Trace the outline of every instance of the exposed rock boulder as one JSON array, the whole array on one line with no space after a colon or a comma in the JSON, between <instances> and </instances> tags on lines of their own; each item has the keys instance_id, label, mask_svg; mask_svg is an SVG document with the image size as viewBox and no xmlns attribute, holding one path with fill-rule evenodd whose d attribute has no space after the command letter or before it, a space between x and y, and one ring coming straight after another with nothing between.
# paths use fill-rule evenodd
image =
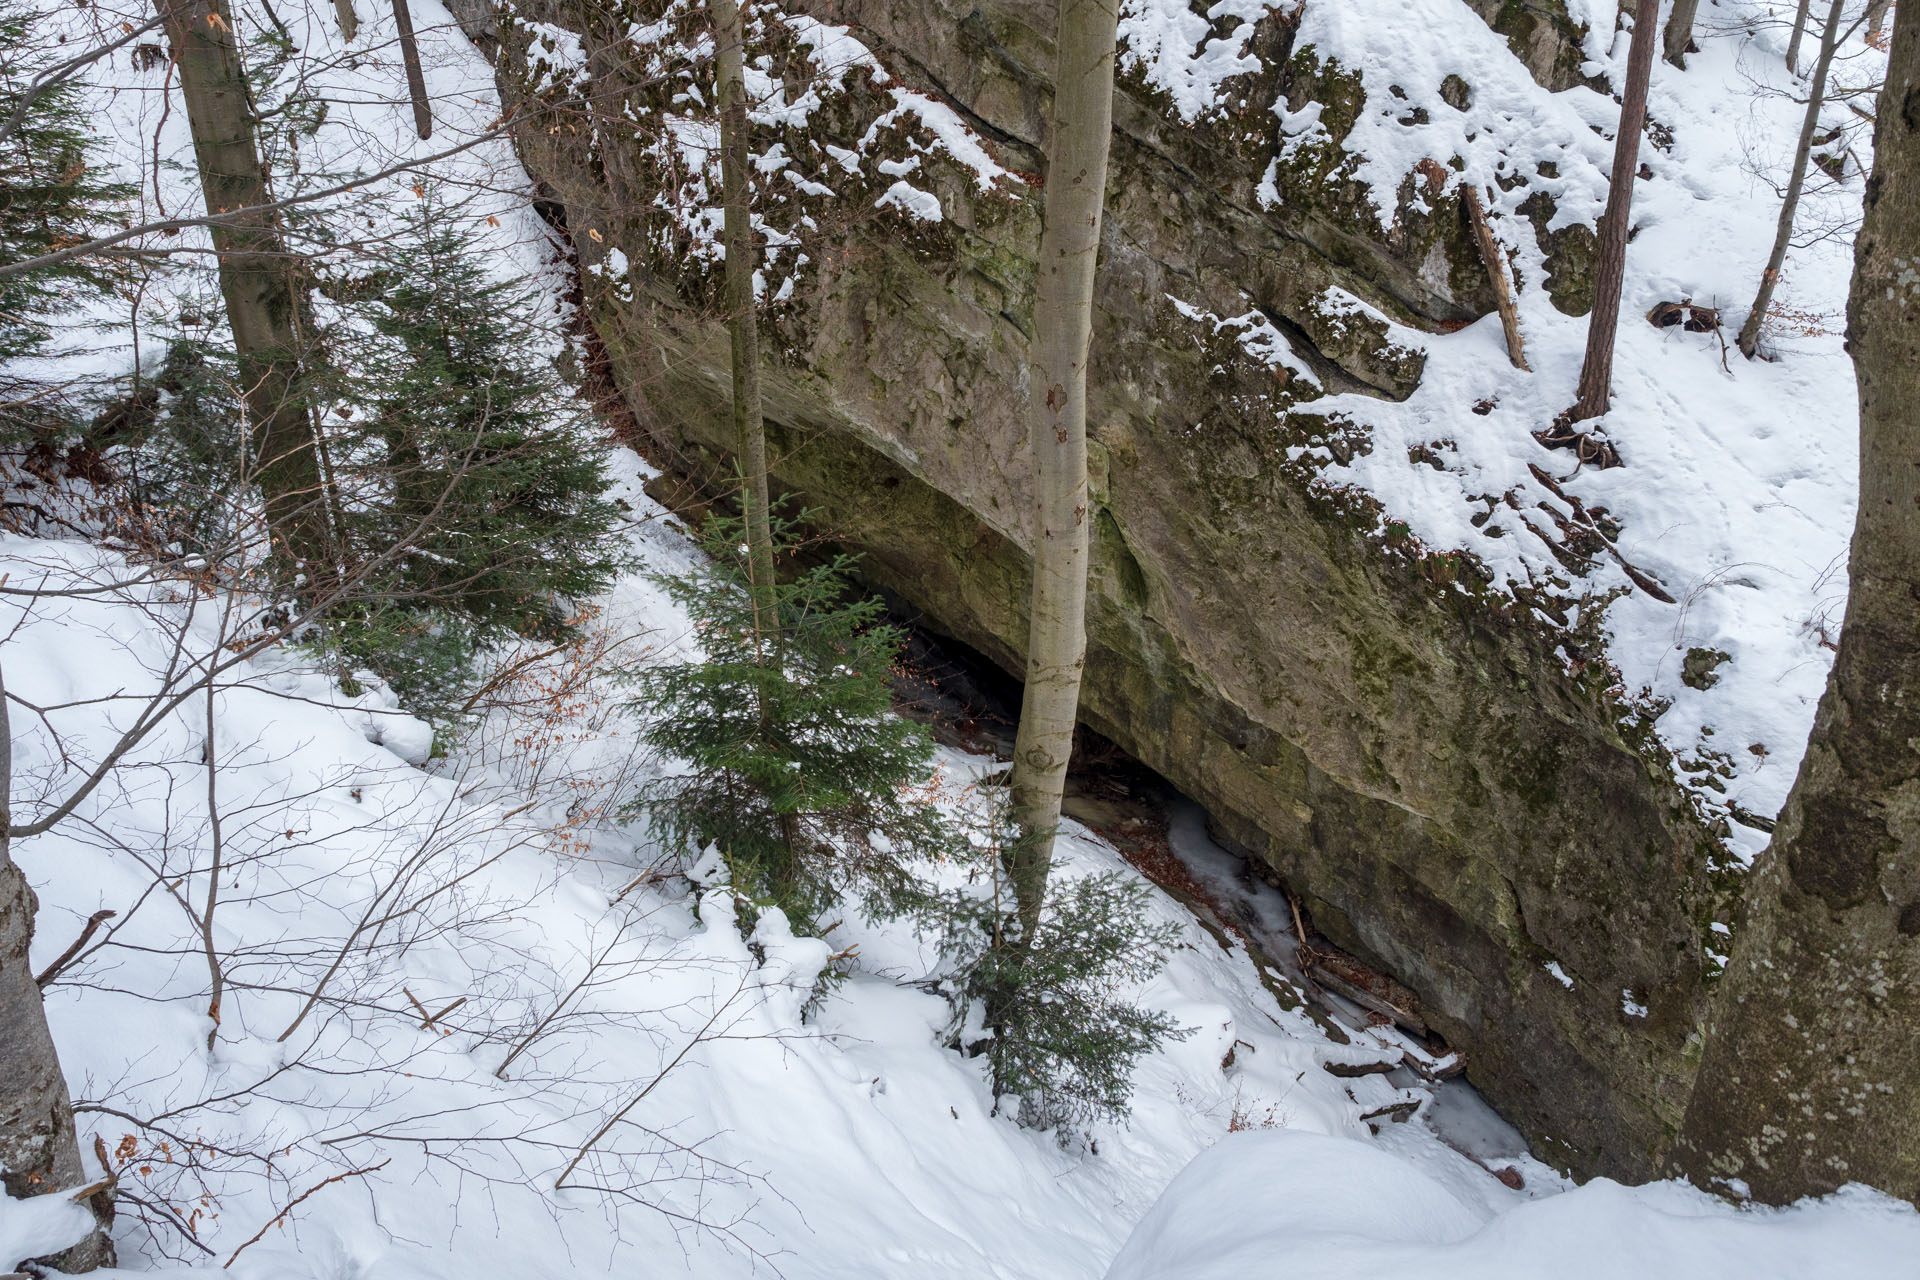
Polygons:
<instances>
[{"instance_id":1,"label":"exposed rock boulder","mask_svg":"<svg viewBox=\"0 0 1920 1280\"><path fill-rule=\"evenodd\" d=\"M1320 485L1310 452L1368 448L1348 423L1313 409L1323 390L1407 396L1423 362L1395 327L1441 330L1494 307L1446 174L1407 174L1399 216L1384 230L1333 177L1359 81L1293 47L1293 26L1277 11L1262 19L1248 46L1262 69L1233 82L1232 109L1185 121L1135 74L1122 77L1091 374L1095 530L1084 719L1207 806L1223 836L1279 871L1331 939L1394 974L1419 994L1425 1019L1469 1055L1471 1077L1545 1156L1582 1173L1650 1174L1684 1106L1704 989L1705 856L1712 843L1656 752L1609 696L1602 664L1570 665L1532 606L1485 591L1469 558L1426 553L1368 499ZM1027 471L1022 406L1050 61L1047 0L807 0L793 7L851 26L895 78L883 85L856 70L803 121L767 126L789 154L893 146L885 166L841 165L830 200L771 177L765 189L768 224L796 239L769 263L767 409L778 487L803 495L823 530L866 555L865 572L965 641L1018 672L1027 604ZM555 95L599 108L523 131L521 151L580 250L586 307L639 421L688 475L725 474L729 347L704 258L671 207L701 197L636 126L687 89L676 68L629 42L634 23L664 21L692 34L698 13L658 1L621 14L592 0L543 0L521 14L584 35L585 65L571 65L526 21L502 31L500 76L509 100ZM951 105L1010 174L988 182L891 112L903 84ZM1518 41L1551 84L1572 44L1558 0L1480 7L1523 11L1561 34ZM1278 166L1280 115L1318 102L1326 137ZM893 173L939 201L939 221L914 219L887 202Z\"/></svg>"}]
</instances>

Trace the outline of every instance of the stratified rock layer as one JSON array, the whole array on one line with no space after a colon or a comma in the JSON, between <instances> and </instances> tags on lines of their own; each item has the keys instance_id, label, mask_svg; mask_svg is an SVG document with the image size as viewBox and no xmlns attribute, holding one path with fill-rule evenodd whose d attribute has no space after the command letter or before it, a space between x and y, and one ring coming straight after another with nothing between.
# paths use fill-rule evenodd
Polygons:
<instances>
[{"instance_id":1,"label":"stratified rock layer","mask_svg":"<svg viewBox=\"0 0 1920 1280\"><path fill-rule=\"evenodd\" d=\"M1530 608L1482 591L1464 557L1424 555L1368 500L1323 489L1289 447L1367 447L1313 411L1310 383L1403 398L1417 385L1422 363L1379 319L1435 330L1488 313L1493 303L1444 174L1409 175L1393 229L1378 228L1359 193L1324 180L1360 101L1358 82L1294 45L1288 19L1270 14L1249 46L1266 69L1234 82L1231 112L1186 124L1134 76L1122 76L1091 370L1094 549L1084 720L1207 806L1222 837L1279 871L1327 935L1417 990L1428 1022L1469 1055L1471 1078L1549 1159L1580 1172L1636 1177L1653 1171L1684 1105L1701 1002L1706 833L1650 748L1625 736L1600 663L1575 673ZM821 216L796 296L765 323L774 361L764 377L777 486L801 495L818 525L865 556L865 573L1010 670L1020 671L1028 586L1025 350L1040 201L983 189L970 173L929 160L913 180L941 197L943 221L923 225L871 209L875 193L843 190L840 217ZM689 474L720 475L728 439L728 347L723 324L644 210L648 165L607 129L527 128L520 147L581 251L587 310L639 421ZM951 102L1012 170L1039 175L1049 87L1051 7L1042 0L813 0L798 7L852 28L901 80ZM1486 7L1544 83L1563 81L1579 58L1559 0ZM1259 315L1287 339L1312 376L1262 367L1209 325L1182 318L1168 296L1221 316ZM548 0L522 13L584 34L588 51L616 46L632 20L590 0ZM1319 101L1332 144L1268 170L1281 142L1274 105ZM849 147L889 102L855 83L805 128ZM651 89L618 56L593 54L589 98L644 103ZM527 40L502 36L500 78L510 101L530 90ZM1362 297L1376 314L1330 302L1330 289Z\"/></svg>"}]
</instances>

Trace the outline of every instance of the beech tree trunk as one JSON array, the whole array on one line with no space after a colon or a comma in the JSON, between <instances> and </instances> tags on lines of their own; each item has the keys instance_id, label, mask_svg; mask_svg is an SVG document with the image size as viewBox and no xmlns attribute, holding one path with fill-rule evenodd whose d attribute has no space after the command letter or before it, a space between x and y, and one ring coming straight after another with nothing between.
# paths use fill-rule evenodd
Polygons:
<instances>
[{"instance_id":1,"label":"beech tree trunk","mask_svg":"<svg viewBox=\"0 0 1920 1280\"><path fill-rule=\"evenodd\" d=\"M1574 422L1604 415L1610 407L1611 375L1621 302L1633 190L1639 166L1638 154L1646 113L1646 104L1654 54L1659 0L1638 0L1607 201L1599 227L1594 304L1576 400L1567 417Z\"/></svg>"},{"instance_id":2,"label":"beech tree trunk","mask_svg":"<svg viewBox=\"0 0 1920 1280\"><path fill-rule=\"evenodd\" d=\"M1798 0L1795 19L1786 53L1786 64L1790 73L1797 74L1799 54L1809 16L1811 0Z\"/></svg>"},{"instance_id":3,"label":"beech tree trunk","mask_svg":"<svg viewBox=\"0 0 1920 1280\"><path fill-rule=\"evenodd\" d=\"M1771 302L1791 239L1799 202L1810 162L1810 153L1824 100L1824 92L1839 38L1845 0L1831 0L1830 9L1810 87L1808 100L1771 252L1761 277L1754 303L1738 337L1738 347L1748 360L1754 357L1765 316Z\"/></svg>"},{"instance_id":4,"label":"beech tree trunk","mask_svg":"<svg viewBox=\"0 0 1920 1280\"><path fill-rule=\"evenodd\" d=\"M1676 0L1664 31L1664 55L1667 61L1678 67L1684 67L1684 56L1691 41L1698 10L1699 0Z\"/></svg>"},{"instance_id":5,"label":"beech tree trunk","mask_svg":"<svg viewBox=\"0 0 1920 1280\"><path fill-rule=\"evenodd\" d=\"M1019 835L1008 862L1024 939L1032 939L1039 921L1073 739L1086 646L1085 609L1089 540L1086 428L1086 387L1094 286L1111 137L1118 0L1061 0L1058 20L1055 89L1029 365L1029 430L1034 472L1034 575L1025 687L1011 774L1011 814Z\"/></svg>"},{"instance_id":6,"label":"beech tree trunk","mask_svg":"<svg viewBox=\"0 0 1920 1280\"><path fill-rule=\"evenodd\" d=\"M1920 99L1920 5L1896 10L1889 69L1877 116L1875 173L1868 184L1848 312L1848 346L1855 359L1861 411L1860 500L1851 550L1849 602L1839 649L1803 762L1770 846L1751 875L1744 914L1708 1025L1703 1061L1675 1152L1679 1168L1704 1185L1742 1182L1756 1199L1779 1204L1858 1180L1920 1204L1920 1058L1915 1039L1920 1023L1920 369L1920 289L1911 264L1920 259L1920 115L1901 106Z\"/></svg>"},{"instance_id":7,"label":"beech tree trunk","mask_svg":"<svg viewBox=\"0 0 1920 1280\"><path fill-rule=\"evenodd\" d=\"M757 260L750 206L747 92L743 72L745 22L739 0L709 0L716 31L717 91L721 112L726 302L729 314L736 458L741 474L741 504L748 545L749 590L752 596L757 657L763 665L772 661L779 642L767 468L754 277ZM795 836L790 822L783 831L790 850Z\"/></svg>"},{"instance_id":8,"label":"beech tree trunk","mask_svg":"<svg viewBox=\"0 0 1920 1280\"><path fill-rule=\"evenodd\" d=\"M314 434L301 391L301 301L297 261L289 252L276 215L267 212L239 224L211 228L219 276L251 424L253 463L276 552L311 585L330 573L330 528ZM227 0L156 0L176 59L205 202L209 213L267 204L272 198L257 144L254 111Z\"/></svg>"},{"instance_id":9,"label":"beech tree trunk","mask_svg":"<svg viewBox=\"0 0 1920 1280\"><path fill-rule=\"evenodd\" d=\"M11 735L4 685L0 682L0 1165L5 1194L16 1198L72 1191L86 1184L69 1092L60 1066L29 955L34 930L35 896L10 854ZM77 1272L114 1264L114 1249L104 1229L111 1221L111 1198L94 1196L93 1206L102 1228L53 1260L62 1271Z\"/></svg>"}]
</instances>

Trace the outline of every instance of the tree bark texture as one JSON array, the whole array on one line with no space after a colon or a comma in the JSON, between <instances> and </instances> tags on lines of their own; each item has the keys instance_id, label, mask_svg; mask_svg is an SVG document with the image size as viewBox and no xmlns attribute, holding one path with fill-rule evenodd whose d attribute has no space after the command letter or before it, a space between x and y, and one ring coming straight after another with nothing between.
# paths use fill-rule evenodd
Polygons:
<instances>
[{"instance_id":1,"label":"tree bark texture","mask_svg":"<svg viewBox=\"0 0 1920 1280\"><path fill-rule=\"evenodd\" d=\"M1708 1025L1703 1061L1675 1154L1680 1169L1705 1185L1738 1179L1759 1200L1781 1203L1858 1180L1920 1203L1920 850L1920 270L1920 7L1900 6L1895 15L1890 64L1878 111L1875 172L1868 184L1848 312L1848 347L1855 359L1861 411L1860 502L1851 550L1849 603L1839 650L1801 768L1773 839L1748 884L1745 911Z\"/></svg>"},{"instance_id":2,"label":"tree bark texture","mask_svg":"<svg viewBox=\"0 0 1920 1280\"><path fill-rule=\"evenodd\" d=\"M1786 54L1786 64L1790 73L1798 74L1798 59L1809 17L1811 0L1799 0Z\"/></svg>"},{"instance_id":3,"label":"tree bark texture","mask_svg":"<svg viewBox=\"0 0 1920 1280\"><path fill-rule=\"evenodd\" d=\"M1736 341L1743 355L1751 360L1756 353L1760 333L1776 287L1792 237L1797 210L1810 162L1810 152L1824 102L1824 92L1839 38L1845 0L1832 0L1809 90L1809 96L1769 259L1762 273L1755 299Z\"/></svg>"},{"instance_id":4,"label":"tree bark texture","mask_svg":"<svg viewBox=\"0 0 1920 1280\"><path fill-rule=\"evenodd\" d=\"M1610 407L1612 366L1620 311L1632 200L1655 46L1659 0L1638 0L1606 206L1599 227L1594 305L1589 320L1589 333L1571 421L1579 421L1604 415Z\"/></svg>"},{"instance_id":5,"label":"tree bark texture","mask_svg":"<svg viewBox=\"0 0 1920 1280\"><path fill-rule=\"evenodd\" d=\"M407 0L393 0L393 8L406 78L418 137L423 140L430 139L432 132L432 120L430 104L425 86L422 65Z\"/></svg>"},{"instance_id":6,"label":"tree bark texture","mask_svg":"<svg viewBox=\"0 0 1920 1280\"><path fill-rule=\"evenodd\" d=\"M749 578L758 653L769 662L778 638L765 435L760 383L760 363L754 278L756 262L750 203L747 93L744 78L745 18L738 0L709 0L716 31L717 92L721 110L726 302L729 314L736 454L742 482L741 504L749 548Z\"/></svg>"},{"instance_id":7,"label":"tree bark texture","mask_svg":"<svg viewBox=\"0 0 1920 1280\"><path fill-rule=\"evenodd\" d=\"M0 1164L5 1193L16 1198L71 1191L86 1184L68 1088L60 1066L29 955L34 930L35 896L10 854L11 735L4 689L0 684ZM114 1264L114 1249L104 1230L111 1221L111 1200L103 1194L91 1202L102 1229L53 1260L62 1271L77 1272Z\"/></svg>"},{"instance_id":8,"label":"tree bark texture","mask_svg":"<svg viewBox=\"0 0 1920 1280\"><path fill-rule=\"evenodd\" d=\"M251 421L255 473L263 493L268 525L277 553L306 573L310 583L329 566L330 529L314 434L301 393L301 300L297 261L289 252L276 215L266 212L239 224L211 228L220 284L235 345L240 378ZM272 198L257 144L254 110L227 0L157 0L175 55L206 206L210 213L269 203Z\"/></svg>"},{"instance_id":9,"label":"tree bark texture","mask_svg":"<svg viewBox=\"0 0 1920 1280\"><path fill-rule=\"evenodd\" d=\"M1029 368L1028 420L1034 472L1033 581L1026 679L1011 776L1011 813L1018 835L1009 866L1024 939L1032 938L1038 925L1074 734L1086 647L1085 608L1090 529L1086 437L1086 395L1094 284L1111 138L1118 0L1061 0L1056 45L1056 80Z\"/></svg>"},{"instance_id":10,"label":"tree bark texture","mask_svg":"<svg viewBox=\"0 0 1920 1280\"><path fill-rule=\"evenodd\" d=\"M1699 0L1676 0L1664 30L1664 57L1675 66L1684 67L1684 57L1692 38L1693 29L1697 18Z\"/></svg>"},{"instance_id":11,"label":"tree bark texture","mask_svg":"<svg viewBox=\"0 0 1920 1280\"><path fill-rule=\"evenodd\" d=\"M1469 217L1481 258L1494 292L1510 362L1517 369L1531 371L1525 356L1524 341L1512 292L1507 260L1492 232L1479 190L1470 183L1463 187Z\"/></svg>"}]
</instances>

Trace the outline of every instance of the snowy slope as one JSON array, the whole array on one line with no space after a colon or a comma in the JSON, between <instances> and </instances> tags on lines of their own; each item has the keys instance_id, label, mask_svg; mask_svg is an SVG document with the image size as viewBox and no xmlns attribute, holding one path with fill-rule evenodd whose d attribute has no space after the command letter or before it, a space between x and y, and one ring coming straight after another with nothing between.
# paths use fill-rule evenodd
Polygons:
<instances>
[{"instance_id":1,"label":"snowy slope","mask_svg":"<svg viewBox=\"0 0 1920 1280\"><path fill-rule=\"evenodd\" d=\"M1244 948L1224 948L1167 898L1155 912L1183 929L1175 962L1138 995L1196 1032L1142 1066L1135 1123L1068 1147L995 1117L979 1066L940 1046L945 1002L909 984L932 969L932 945L903 927L842 926L820 942L762 922L760 964L732 926L729 895L644 873L668 865L644 838L577 811L629 767L633 731L608 672L552 710L497 712L473 742L423 772L418 727L372 694L345 700L324 676L277 655L235 671L212 708L225 862L214 936L232 985L209 1053L208 973L196 927L211 855L203 706L184 708L73 823L17 849L42 899L35 963L50 963L94 910L118 909L110 934L49 989L49 1010L88 1138L100 1134L132 1196L195 1218L195 1234L223 1260L297 1194L341 1174L235 1264L242 1275L532 1275L564 1256L574 1274L669 1273L751 1275L759 1253L789 1276L1098 1276L1135 1218L1185 1161L1234 1127L1275 1125L1368 1142L1362 1113L1414 1098L1378 1076L1339 1080L1319 1064L1378 1060L1385 1051L1338 1046L1270 995ZM76 761L99 754L122 696L162 661L188 601L114 592L36 605L6 646L8 688L33 704L70 703L48 720ZM0 549L13 580L99 579L124 567L76 545L13 539ZM616 588L606 617L657 654L685 642L686 624L644 579ZM634 544L648 566L673 571L692 554L639 490L632 459L623 496L643 517ZM47 731L22 727L18 743L22 801L63 775ZM196 1252L155 1214L121 1235L128 1266ZM1406 1141L1487 1196L1522 1199L1424 1132ZM800 1009L830 951L859 946L860 967L806 1020ZM1126 867L1110 847L1076 829L1063 848L1066 875ZM604 1189L552 1191L577 1148L646 1091L570 1181ZM942 761L957 805L992 762L951 754ZM326 1002L283 1043L277 1038L344 948ZM357 933L373 902L407 905L380 939ZM503 1081L493 1076L513 1043L561 1009ZM437 1030L421 1030L413 999L433 1011L464 997Z\"/></svg>"},{"instance_id":2,"label":"snowy slope","mask_svg":"<svg viewBox=\"0 0 1920 1280\"><path fill-rule=\"evenodd\" d=\"M1067 1147L993 1116L980 1068L938 1044L944 1005L912 984L933 962L927 939L850 922L818 941L762 926L758 959L732 927L726 895L705 891L610 811L625 787L662 764L634 757L635 723L610 669L690 644L687 622L638 570L611 593L589 645L523 672L479 731L424 769L430 735L379 689L352 698L293 655L271 653L236 670L211 701L182 706L72 822L15 850L40 898L35 965L51 963L98 909L120 913L47 994L86 1147L98 1135L123 1181L122 1260L129 1272L205 1266L258 1277L592 1275L1093 1278L1144 1219L1115 1276L1174 1275L1211 1257L1182 1224L1247 1238L1254 1257L1318 1248L1298 1274L1403 1274L1444 1245L1446 1274L1536 1274L1609 1238L1634 1238L1633 1274L1821 1275L1812 1247L1857 1249L1849 1276L1893 1275L1914 1249L1915 1215L1860 1193L1758 1219L1669 1188L1577 1190L1522 1156L1480 1157L1525 1175L1519 1192L1440 1140L1435 1102L1375 1074L1342 1080L1321 1068L1389 1052L1342 1046L1275 1000L1244 947L1225 947L1168 898L1155 902L1183 939L1169 970L1137 994L1196 1032L1141 1065L1134 1121ZM1661 727L1681 747L1712 722L1719 742L1771 744L1733 783L1759 813L1783 795L1824 669L1824 650L1799 627L1831 597L1850 513L1851 381L1833 336L1804 339L1781 364L1720 370L1717 345L1626 325L1610 431L1631 466L1568 483L1624 518L1623 551L1682 598L1682 609L1630 595L1607 614L1623 676L1675 701ZM1509 373L1491 320L1451 336L1399 335L1429 348L1428 382L1406 405L1342 404L1374 432L1375 449L1335 479L1373 491L1431 547L1471 546L1511 580L1558 569L1521 531L1497 541L1467 522L1473 494L1532 484L1529 430L1565 406L1583 332L1528 286L1520 296L1537 375ZM48 714L16 717L16 802L28 810L122 726L184 633L191 653L209 653L239 625L226 602L163 583L0 610L7 687ZM1770 34L1715 37L1685 76L1661 67L1654 111L1677 129L1674 156L1651 155L1626 311L1672 295L1735 303L1757 268L1772 214L1743 177L1727 87L1778 62ZM1319 0L1304 30L1362 69L1387 56L1368 33L1414 18L1440 39L1418 65L1396 44L1391 75L1424 102L1455 57L1478 74L1480 125L1436 123L1436 154L1476 137L1561 156L1567 216L1593 214L1601 98L1541 95L1456 0ZM426 145L411 138L388 16L367 5L357 54L326 72L337 111L314 144L326 166L438 148L485 129L498 109L487 70L432 0L415 4L442 133ZM149 214L196 201L183 123L157 92L163 72L118 65L98 113ZM496 140L447 162L444 173L478 182L472 230L511 270L546 272L551 255L510 150ZM1142 2L1172 35L1154 53L1198 111L1243 50L1181 20L1178 0ZM8 537L0 562L11 583L119 579L126 566L81 544ZM695 553L639 488L641 463L619 462L640 569L679 570ZM1844 248L1829 244L1796 261L1793 302L1828 311L1844 293ZM217 811L224 870L210 932L230 985L215 1026L202 931ZM1710 692L1679 686L1674 645L1726 647L1737 658ZM182 274L137 300L142 326L163 326L206 281ZM338 52L327 6L275 7L306 48ZM0 1240L45 1245L58 1215L0 1203ZM1110 846L1075 828L1062 849L1066 874L1126 867ZM859 946L859 966L804 1017L805 996L829 954ZM1739 118L1761 149L1791 124L1789 106L1760 102ZM1409 442L1455 441L1447 470L1402 464ZM950 753L942 762L956 806L986 762ZM1361 1116L1405 1100L1423 1111L1374 1137ZM362 194L378 214L418 197L397 178ZM131 335L78 356L105 371L133 359ZM1150 1206L1184 1166L1219 1145L1158 1210ZM1250 19L1280 4L1229 0L1219 14ZM1538 253L1524 234L1515 248L1530 282ZM327 997L282 1039L315 988Z\"/></svg>"}]
</instances>

